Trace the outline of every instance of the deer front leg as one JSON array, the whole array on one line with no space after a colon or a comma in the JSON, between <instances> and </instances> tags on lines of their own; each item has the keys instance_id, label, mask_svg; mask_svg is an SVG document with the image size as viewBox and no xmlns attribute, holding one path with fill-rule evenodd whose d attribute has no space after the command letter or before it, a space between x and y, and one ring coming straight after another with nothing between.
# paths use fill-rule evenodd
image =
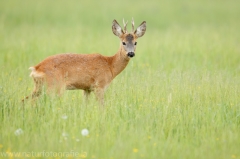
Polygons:
<instances>
[{"instance_id":1,"label":"deer front leg","mask_svg":"<svg viewBox=\"0 0 240 159\"><path fill-rule=\"evenodd\" d=\"M85 90L83 91L84 99L85 103L88 104L88 100L91 92L90 90Z\"/></svg>"},{"instance_id":2,"label":"deer front leg","mask_svg":"<svg viewBox=\"0 0 240 159\"><path fill-rule=\"evenodd\" d=\"M94 90L94 93L97 99L101 106L104 106L104 89L102 88L98 88Z\"/></svg>"}]
</instances>

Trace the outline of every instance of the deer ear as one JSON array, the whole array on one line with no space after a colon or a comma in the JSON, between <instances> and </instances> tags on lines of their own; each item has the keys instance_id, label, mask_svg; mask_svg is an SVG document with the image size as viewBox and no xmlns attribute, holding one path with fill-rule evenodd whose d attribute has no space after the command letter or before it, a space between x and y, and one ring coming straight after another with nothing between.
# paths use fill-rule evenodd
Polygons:
<instances>
[{"instance_id":1,"label":"deer ear","mask_svg":"<svg viewBox=\"0 0 240 159\"><path fill-rule=\"evenodd\" d=\"M124 33L121 27L115 19L112 24L112 30L114 34L120 38Z\"/></svg>"},{"instance_id":2,"label":"deer ear","mask_svg":"<svg viewBox=\"0 0 240 159\"><path fill-rule=\"evenodd\" d=\"M143 36L145 34L146 28L146 21L143 21L140 25L135 31L134 33L138 38Z\"/></svg>"}]
</instances>

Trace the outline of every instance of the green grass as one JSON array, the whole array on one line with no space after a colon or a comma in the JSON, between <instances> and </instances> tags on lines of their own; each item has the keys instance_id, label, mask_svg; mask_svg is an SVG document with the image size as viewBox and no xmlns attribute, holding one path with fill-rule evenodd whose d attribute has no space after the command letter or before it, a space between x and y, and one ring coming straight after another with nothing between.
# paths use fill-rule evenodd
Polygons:
<instances>
[{"instance_id":1,"label":"green grass","mask_svg":"<svg viewBox=\"0 0 240 159\"><path fill-rule=\"evenodd\" d=\"M0 5L0 130L0 158L61 158L56 153L66 153L62 158L117 159L137 159L141 158L152 159L162 158L201 159L223 159L240 158L240 31L240 2L236 0L194 1L132 1L73 1L59 1L1 0ZM147 32L138 42L136 56L130 62L126 69L112 82L105 95L106 106L104 110L100 110L93 94L87 107L83 104L82 91L66 91L62 97L43 95L35 103L27 102L23 110L21 99L25 96L30 94L33 88L33 82L29 75L29 67L34 65L50 55L67 52L86 53L98 52L104 55L113 55L118 50L119 40L111 31L112 20L116 19L122 24L122 17L130 21L131 17L135 17L135 25L139 25L142 21L147 20ZM89 136L82 136L80 131L86 127L89 131ZM15 131L20 128L24 133L15 136ZM71 156L72 151L80 154ZM67 115L67 119L62 118Z\"/></svg>"}]
</instances>

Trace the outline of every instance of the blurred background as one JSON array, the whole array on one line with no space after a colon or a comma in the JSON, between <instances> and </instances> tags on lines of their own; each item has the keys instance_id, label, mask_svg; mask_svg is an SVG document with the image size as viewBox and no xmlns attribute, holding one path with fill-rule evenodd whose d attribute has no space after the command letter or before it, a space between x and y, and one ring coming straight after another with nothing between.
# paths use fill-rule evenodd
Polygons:
<instances>
[{"instance_id":1,"label":"blurred background","mask_svg":"<svg viewBox=\"0 0 240 159\"><path fill-rule=\"evenodd\" d=\"M223 69L226 67L239 67L237 60L239 60L240 20L240 2L236 0L224 1L226 0L182 0L160 1L156 0L148 1L143 0L133 1L109 1L105 0L99 1L84 1L80 0L60 1L50 1L46 0L36 1L24 0L20 1L14 0L1 0L0 5L0 49L1 53L0 58L1 67L10 68L22 67L26 69L30 66L38 62L47 56L54 54L67 52L88 53L98 52L105 55L113 55L117 50L119 46L119 39L112 34L111 27L114 18L122 25L123 18L130 23L132 17L134 17L136 28L143 20L147 21L147 31L143 39L139 39L137 50L137 55L134 60L140 63L151 63L151 67L155 68L162 67L169 69L177 67L186 68L205 65L208 67L219 67ZM128 25L128 29L131 30L131 25ZM233 57L230 61L229 56ZM181 64L176 65L177 62Z\"/></svg>"}]
</instances>

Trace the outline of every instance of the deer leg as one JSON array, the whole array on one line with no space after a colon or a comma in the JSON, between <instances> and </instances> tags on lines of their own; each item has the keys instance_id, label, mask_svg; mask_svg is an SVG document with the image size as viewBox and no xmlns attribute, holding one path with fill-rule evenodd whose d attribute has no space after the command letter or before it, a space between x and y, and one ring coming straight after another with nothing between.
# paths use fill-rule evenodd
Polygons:
<instances>
[{"instance_id":1,"label":"deer leg","mask_svg":"<svg viewBox=\"0 0 240 159\"><path fill-rule=\"evenodd\" d=\"M56 95L60 97L61 95L62 97L62 95L66 89L65 85L60 85L47 83L47 94L52 95Z\"/></svg>"},{"instance_id":2,"label":"deer leg","mask_svg":"<svg viewBox=\"0 0 240 159\"><path fill-rule=\"evenodd\" d=\"M63 82L62 78L58 78L54 77L55 78L50 77L46 77L46 81L45 79L47 90L47 94L51 95L55 95L56 94L60 97L64 92L66 89L66 85L64 81Z\"/></svg>"},{"instance_id":3,"label":"deer leg","mask_svg":"<svg viewBox=\"0 0 240 159\"><path fill-rule=\"evenodd\" d=\"M96 88L98 89L94 90L95 95L97 99L100 104L100 105L104 106L104 89L100 88Z\"/></svg>"},{"instance_id":4,"label":"deer leg","mask_svg":"<svg viewBox=\"0 0 240 159\"><path fill-rule=\"evenodd\" d=\"M87 105L88 101L91 91L89 90L84 90L83 95L84 93L84 100Z\"/></svg>"},{"instance_id":5,"label":"deer leg","mask_svg":"<svg viewBox=\"0 0 240 159\"><path fill-rule=\"evenodd\" d=\"M23 99L22 98L22 102L25 102L25 100L29 99L30 96L31 96L32 99L34 99L40 95L41 95L42 91L41 89L36 89L36 87L31 95L26 97Z\"/></svg>"},{"instance_id":6,"label":"deer leg","mask_svg":"<svg viewBox=\"0 0 240 159\"><path fill-rule=\"evenodd\" d=\"M41 96L43 84L43 79L41 78L34 78L34 81L35 85L34 90L31 95L32 100L33 99L39 96L40 94ZM23 99L22 100L23 103L26 99L29 99L29 96L26 97Z\"/></svg>"},{"instance_id":7,"label":"deer leg","mask_svg":"<svg viewBox=\"0 0 240 159\"><path fill-rule=\"evenodd\" d=\"M32 99L33 99L39 96L40 94L41 96L43 84L43 79L41 78L34 78L35 86L34 90L32 94Z\"/></svg>"}]
</instances>

